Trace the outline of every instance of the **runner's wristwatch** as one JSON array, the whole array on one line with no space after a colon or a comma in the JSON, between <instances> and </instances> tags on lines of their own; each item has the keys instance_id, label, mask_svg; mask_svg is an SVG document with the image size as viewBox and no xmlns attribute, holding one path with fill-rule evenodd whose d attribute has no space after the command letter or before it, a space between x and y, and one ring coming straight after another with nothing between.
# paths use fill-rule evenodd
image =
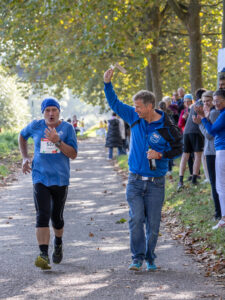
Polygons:
<instances>
[{"instance_id":1,"label":"runner's wristwatch","mask_svg":"<svg viewBox=\"0 0 225 300\"><path fill-rule=\"evenodd\" d=\"M55 146L58 147L60 146L62 141L59 139L59 141L55 143Z\"/></svg>"}]
</instances>

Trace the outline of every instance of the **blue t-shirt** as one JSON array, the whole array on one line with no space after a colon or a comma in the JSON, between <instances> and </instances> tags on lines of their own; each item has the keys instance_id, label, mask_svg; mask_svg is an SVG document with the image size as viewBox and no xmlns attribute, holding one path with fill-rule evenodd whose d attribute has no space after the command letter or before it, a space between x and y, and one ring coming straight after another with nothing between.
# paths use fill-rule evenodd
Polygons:
<instances>
[{"instance_id":1,"label":"blue t-shirt","mask_svg":"<svg viewBox=\"0 0 225 300\"><path fill-rule=\"evenodd\" d=\"M205 118L202 119L202 123L206 129L208 133L215 137L214 143L216 151L221 150L225 150L225 108L221 109L223 110L220 110L220 114L216 120L213 124Z\"/></svg>"},{"instance_id":2,"label":"blue t-shirt","mask_svg":"<svg viewBox=\"0 0 225 300\"><path fill-rule=\"evenodd\" d=\"M34 141L34 157L32 163L32 176L33 184L40 183L44 184L46 186L50 186L55 185L62 186L69 185L70 169L69 158L61 152L48 154L49 153L40 153L41 143L41 139L45 138L45 134L44 132L47 127L44 119L40 120L35 120L28 124L25 128L21 130L22 137L26 140L31 137ZM55 128L61 140L67 144L71 146L77 151L77 141L75 133L72 125L66 122L62 121L60 125Z\"/></svg>"}]
</instances>

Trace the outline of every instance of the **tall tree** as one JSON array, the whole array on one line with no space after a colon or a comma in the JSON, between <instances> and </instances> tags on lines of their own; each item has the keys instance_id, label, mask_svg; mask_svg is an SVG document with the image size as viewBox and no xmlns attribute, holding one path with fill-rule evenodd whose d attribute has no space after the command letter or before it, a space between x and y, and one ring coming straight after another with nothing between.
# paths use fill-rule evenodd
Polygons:
<instances>
[{"instance_id":1,"label":"tall tree","mask_svg":"<svg viewBox=\"0 0 225 300\"><path fill-rule=\"evenodd\" d=\"M223 0L223 14L222 29L222 48L225 48L225 0Z\"/></svg>"},{"instance_id":2,"label":"tall tree","mask_svg":"<svg viewBox=\"0 0 225 300\"><path fill-rule=\"evenodd\" d=\"M171 6L179 18L185 26L188 32L189 37L190 55L190 74L191 90L193 95L198 88L202 87L202 56L201 41L200 20L200 16L201 6L199 0L190 0L188 4L184 4L176 0L168 0L169 5Z\"/></svg>"}]
</instances>

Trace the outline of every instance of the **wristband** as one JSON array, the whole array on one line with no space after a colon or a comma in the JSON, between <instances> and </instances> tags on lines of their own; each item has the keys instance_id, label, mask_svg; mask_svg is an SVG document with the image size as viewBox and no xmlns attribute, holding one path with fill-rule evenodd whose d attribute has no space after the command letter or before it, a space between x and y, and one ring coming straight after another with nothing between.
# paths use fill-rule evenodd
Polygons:
<instances>
[{"instance_id":1,"label":"wristband","mask_svg":"<svg viewBox=\"0 0 225 300\"><path fill-rule=\"evenodd\" d=\"M61 142L60 138L58 142L54 143L56 147L60 147L62 140Z\"/></svg>"}]
</instances>

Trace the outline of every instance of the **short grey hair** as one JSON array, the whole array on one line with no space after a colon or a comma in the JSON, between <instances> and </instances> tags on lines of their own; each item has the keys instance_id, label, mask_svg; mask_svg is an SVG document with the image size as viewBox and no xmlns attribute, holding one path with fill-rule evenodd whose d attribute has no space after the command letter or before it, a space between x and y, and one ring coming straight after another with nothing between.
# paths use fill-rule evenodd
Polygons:
<instances>
[{"instance_id":1,"label":"short grey hair","mask_svg":"<svg viewBox=\"0 0 225 300\"><path fill-rule=\"evenodd\" d=\"M210 90L206 91L202 94L202 97L209 97L213 99L213 91L208 91Z\"/></svg>"},{"instance_id":2,"label":"short grey hair","mask_svg":"<svg viewBox=\"0 0 225 300\"><path fill-rule=\"evenodd\" d=\"M140 91L136 93L133 97L133 101L139 100L143 100L142 101L144 105L151 104L152 104L152 108L155 108L155 103L156 101L154 93L151 92L146 90L140 90Z\"/></svg>"},{"instance_id":3,"label":"short grey hair","mask_svg":"<svg viewBox=\"0 0 225 300\"><path fill-rule=\"evenodd\" d=\"M169 105L171 105L172 101L171 97L169 96L164 96L162 99L162 101Z\"/></svg>"}]
</instances>

